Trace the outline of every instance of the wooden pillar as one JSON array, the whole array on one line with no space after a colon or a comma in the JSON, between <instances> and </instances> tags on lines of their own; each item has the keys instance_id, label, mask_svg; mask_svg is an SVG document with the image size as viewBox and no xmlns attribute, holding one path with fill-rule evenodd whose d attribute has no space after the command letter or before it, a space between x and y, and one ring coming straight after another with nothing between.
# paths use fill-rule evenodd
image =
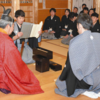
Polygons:
<instances>
[{"instance_id":1,"label":"wooden pillar","mask_svg":"<svg viewBox=\"0 0 100 100\"><path fill-rule=\"evenodd\" d=\"M72 12L73 0L68 0L68 10L69 8Z\"/></svg>"},{"instance_id":2,"label":"wooden pillar","mask_svg":"<svg viewBox=\"0 0 100 100\"><path fill-rule=\"evenodd\" d=\"M13 19L16 11L16 10L20 9L20 0L12 0L12 15Z\"/></svg>"},{"instance_id":3,"label":"wooden pillar","mask_svg":"<svg viewBox=\"0 0 100 100\"><path fill-rule=\"evenodd\" d=\"M38 22L38 0L33 0L33 23L37 24Z\"/></svg>"},{"instance_id":4,"label":"wooden pillar","mask_svg":"<svg viewBox=\"0 0 100 100\"><path fill-rule=\"evenodd\" d=\"M96 11L99 15L99 22L100 20L100 0L94 0L94 8L96 8Z\"/></svg>"}]
</instances>

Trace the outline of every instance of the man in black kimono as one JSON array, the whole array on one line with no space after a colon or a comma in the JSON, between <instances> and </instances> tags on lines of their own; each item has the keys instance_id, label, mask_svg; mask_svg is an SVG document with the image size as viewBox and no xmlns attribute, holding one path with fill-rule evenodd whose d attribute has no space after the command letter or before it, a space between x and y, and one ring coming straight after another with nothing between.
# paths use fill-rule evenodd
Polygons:
<instances>
[{"instance_id":1,"label":"man in black kimono","mask_svg":"<svg viewBox=\"0 0 100 100\"><path fill-rule=\"evenodd\" d=\"M89 12L89 11L88 7L86 7L83 9L83 13L88 14Z\"/></svg>"},{"instance_id":2,"label":"man in black kimono","mask_svg":"<svg viewBox=\"0 0 100 100\"><path fill-rule=\"evenodd\" d=\"M89 11L89 15L91 16L94 12L95 14L95 8L91 8Z\"/></svg>"},{"instance_id":3,"label":"man in black kimono","mask_svg":"<svg viewBox=\"0 0 100 100\"><path fill-rule=\"evenodd\" d=\"M86 4L82 4L82 9L84 9L84 8L88 6ZM83 13L83 10L82 11L79 13Z\"/></svg>"},{"instance_id":4,"label":"man in black kimono","mask_svg":"<svg viewBox=\"0 0 100 100\"><path fill-rule=\"evenodd\" d=\"M74 7L73 12L78 15L78 8L76 7Z\"/></svg>"},{"instance_id":5,"label":"man in black kimono","mask_svg":"<svg viewBox=\"0 0 100 100\"><path fill-rule=\"evenodd\" d=\"M47 17L44 23L43 29L44 33L42 34L42 38L45 39L55 39L60 38L60 34L61 28L60 23L60 19L57 15L56 17L56 9L55 8L51 8L50 11L50 16Z\"/></svg>"},{"instance_id":6,"label":"man in black kimono","mask_svg":"<svg viewBox=\"0 0 100 100\"><path fill-rule=\"evenodd\" d=\"M63 38L61 42L64 44L69 45L70 40L74 37L78 35L77 28L76 17L75 13L71 12L69 15L70 23L69 22L68 28L66 32L66 36Z\"/></svg>"},{"instance_id":7,"label":"man in black kimono","mask_svg":"<svg viewBox=\"0 0 100 100\"><path fill-rule=\"evenodd\" d=\"M100 24L98 23L98 19L99 15L97 13L93 13L91 16L93 23L92 28L91 26L91 31L94 32L99 32L100 34Z\"/></svg>"},{"instance_id":8,"label":"man in black kimono","mask_svg":"<svg viewBox=\"0 0 100 100\"><path fill-rule=\"evenodd\" d=\"M61 36L65 36L66 34L66 30L67 32L68 25L70 21L69 18L70 10L68 9L65 10L65 14L62 18L61 23L62 32L61 30Z\"/></svg>"}]
</instances>

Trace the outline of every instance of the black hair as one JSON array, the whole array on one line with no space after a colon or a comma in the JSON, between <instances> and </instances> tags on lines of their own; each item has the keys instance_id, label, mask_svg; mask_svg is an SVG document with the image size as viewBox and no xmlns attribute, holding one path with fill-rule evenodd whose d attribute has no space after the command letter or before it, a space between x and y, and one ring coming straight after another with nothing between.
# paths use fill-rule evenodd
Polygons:
<instances>
[{"instance_id":1,"label":"black hair","mask_svg":"<svg viewBox=\"0 0 100 100\"><path fill-rule=\"evenodd\" d=\"M88 11L93 10L94 14L96 9L97 8L92 8Z\"/></svg>"},{"instance_id":2,"label":"black hair","mask_svg":"<svg viewBox=\"0 0 100 100\"><path fill-rule=\"evenodd\" d=\"M89 30L90 29L92 25L92 21L91 17L87 14L82 13L80 14L79 15L77 19L77 24L81 23L80 24L84 27L82 28L87 29Z\"/></svg>"},{"instance_id":3,"label":"black hair","mask_svg":"<svg viewBox=\"0 0 100 100\"><path fill-rule=\"evenodd\" d=\"M56 12L56 9L55 8L51 8L49 12L53 11Z\"/></svg>"},{"instance_id":4,"label":"black hair","mask_svg":"<svg viewBox=\"0 0 100 100\"><path fill-rule=\"evenodd\" d=\"M25 17L25 12L22 10L17 10L15 13L15 17L17 18L20 17L18 16Z\"/></svg>"},{"instance_id":5,"label":"black hair","mask_svg":"<svg viewBox=\"0 0 100 100\"><path fill-rule=\"evenodd\" d=\"M93 16L98 18L99 16L99 14L95 13L94 13L90 16L93 17Z\"/></svg>"},{"instance_id":6,"label":"black hair","mask_svg":"<svg viewBox=\"0 0 100 100\"><path fill-rule=\"evenodd\" d=\"M74 16L77 17L79 15L76 13L74 13Z\"/></svg>"},{"instance_id":7,"label":"black hair","mask_svg":"<svg viewBox=\"0 0 100 100\"><path fill-rule=\"evenodd\" d=\"M88 7L84 7L83 12L85 10L89 11Z\"/></svg>"},{"instance_id":8,"label":"black hair","mask_svg":"<svg viewBox=\"0 0 100 100\"><path fill-rule=\"evenodd\" d=\"M75 13L73 12L72 11L69 15L69 18L72 19L75 17Z\"/></svg>"},{"instance_id":9,"label":"black hair","mask_svg":"<svg viewBox=\"0 0 100 100\"><path fill-rule=\"evenodd\" d=\"M86 4L82 4L82 8L84 6L88 6Z\"/></svg>"},{"instance_id":10,"label":"black hair","mask_svg":"<svg viewBox=\"0 0 100 100\"><path fill-rule=\"evenodd\" d=\"M75 7L73 8L78 10L78 7Z\"/></svg>"},{"instance_id":11,"label":"black hair","mask_svg":"<svg viewBox=\"0 0 100 100\"><path fill-rule=\"evenodd\" d=\"M67 10L70 14L70 9L65 9L65 13Z\"/></svg>"}]
</instances>

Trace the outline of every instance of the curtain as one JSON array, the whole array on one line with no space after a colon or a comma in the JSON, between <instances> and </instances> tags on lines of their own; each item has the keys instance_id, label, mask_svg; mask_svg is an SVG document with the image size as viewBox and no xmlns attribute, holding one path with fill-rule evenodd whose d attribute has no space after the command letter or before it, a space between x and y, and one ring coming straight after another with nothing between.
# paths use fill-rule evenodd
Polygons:
<instances>
[{"instance_id":1,"label":"curtain","mask_svg":"<svg viewBox=\"0 0 100 100\"><path fill-rule=\"evenodd\" d=\"M74 7L78 7L78 14L82 9L82 4L85 3L89 9L93 8L93 0L73 0L73 4L72 8L73 6L72 10Z\"/></svg>"}]
</instances>

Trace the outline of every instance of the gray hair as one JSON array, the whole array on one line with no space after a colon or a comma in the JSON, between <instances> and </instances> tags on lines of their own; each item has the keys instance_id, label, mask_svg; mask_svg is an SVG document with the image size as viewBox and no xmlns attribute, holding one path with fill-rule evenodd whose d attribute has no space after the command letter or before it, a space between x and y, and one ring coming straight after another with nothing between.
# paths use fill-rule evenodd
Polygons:
<instances>
[{"instance_id":1,"label":"gray hair","mask_svg":"<svg viewBox=\"0 0 100 100\"><path fill-rule=\"evenodd\" d=\"M4 19L0 19L0 27L3 28L4 28L8 25L11 27L13 23L14 22L3 20Z\"/></svg>"}]
</instances>

